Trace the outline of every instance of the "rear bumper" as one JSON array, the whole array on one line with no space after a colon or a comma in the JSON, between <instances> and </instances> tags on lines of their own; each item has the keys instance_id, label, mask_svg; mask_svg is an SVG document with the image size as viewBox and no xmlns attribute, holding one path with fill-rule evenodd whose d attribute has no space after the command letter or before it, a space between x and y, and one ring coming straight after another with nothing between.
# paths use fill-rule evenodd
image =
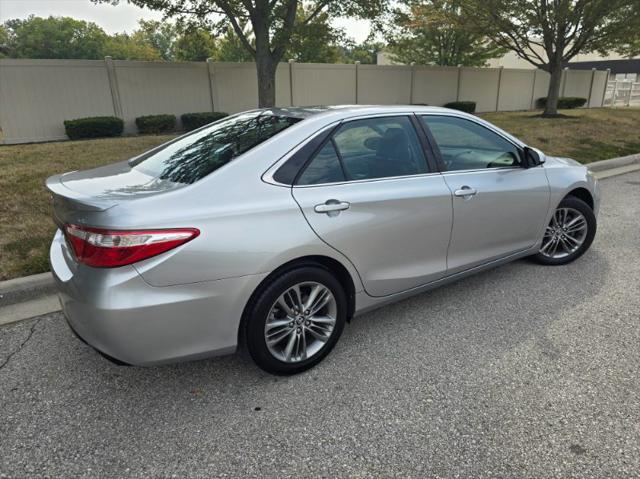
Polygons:
<instances>
[{"instance_id":1,"label":"rear bumper","mask_svg":"<svg viewBox=\"0 0 640 479\"><path fill-rule=\"evenodd\" d=\"M252 293L266 274L256 275L183 285L160 287L149 286L132 266L109 269L90 268L75 263L59 230L51 245L50 258L53 275L56 282L63 311L72 330L87 343L105 355L124 363L136 365L148 365L200 358L233 352L237 345L238 329L243 309Z\"/></svg>"}]
</instances>

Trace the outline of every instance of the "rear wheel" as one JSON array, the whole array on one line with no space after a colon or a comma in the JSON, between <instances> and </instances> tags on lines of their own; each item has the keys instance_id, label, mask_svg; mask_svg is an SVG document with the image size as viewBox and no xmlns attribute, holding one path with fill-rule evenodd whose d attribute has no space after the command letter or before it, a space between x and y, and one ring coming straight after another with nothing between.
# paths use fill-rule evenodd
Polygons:
<instances>
[{"instance_id":1,"label":"rear wheel","mask_svg":"<svg viewBox=\"0 0 640 479\"><path fill-rule=\"evenodd\" d=\"M346 295L339 281L328 271L320 267L305 267L286 272L278 277L259 294L247 316L246 331L246 343L250 354L259 367L273 374L295 374L315 366L329 353L339 339L346 321L347 309Z\"/></svg>"},{"instance_id":2,"label":"rear wheel","mask_svg":"<svg viewBox=\"0 0 640 479\"><path fill-rule=\"evenodd\" d=\"M582 255L590 246L593 241L596 230L596 218L591 208L584 201L568 195L557 207L549 223L546 227L540 249L533 259L539 263L547 265L562 265L573 261Z\"/></svg>"}]
</instances>

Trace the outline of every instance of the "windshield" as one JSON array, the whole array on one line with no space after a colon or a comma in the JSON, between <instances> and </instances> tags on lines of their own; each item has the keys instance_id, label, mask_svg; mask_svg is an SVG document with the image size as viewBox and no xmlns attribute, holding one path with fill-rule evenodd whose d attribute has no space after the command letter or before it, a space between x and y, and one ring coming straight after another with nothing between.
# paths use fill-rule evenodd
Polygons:
<instances>
[{"instance_id":1,"label":"windshield","mask_svg":"<svg viewBox=\"0 0 640 479\"><path fill-rule=\"evenodd\" d=\"M276 115L267 110L245 113L216 123L170 144L136 164L133 168L154 177L180 183L194 183L254 147L302 119Z\"/></svg>"}]
</instances>

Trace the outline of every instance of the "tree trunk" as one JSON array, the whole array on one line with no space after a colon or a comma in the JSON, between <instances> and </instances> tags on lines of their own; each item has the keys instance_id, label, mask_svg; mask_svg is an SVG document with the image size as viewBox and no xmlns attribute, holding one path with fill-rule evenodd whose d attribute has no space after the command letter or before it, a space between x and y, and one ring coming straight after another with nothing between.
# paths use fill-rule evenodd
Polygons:
<instances>
[{"instance_id":1,"label":"tree trunk","mask_svg":"<svg viewBox=\"0 0 640 479\"><path fill-rule=\"evenodd\" d=\"M262 108L274 107L276 99L276 70L278 65L278 61L274 61L268 49L266 52L262 52L258 51L256 55L256 62L258 85L258 93L259 107Z\"/></svg>"},{"instance_id":2,"label":"tree trunk","mask_svg":"<svg viewBox=\"0 0 640 479\"><path fill-rule=\"evenodd\" d=\"M560 94L560 90L562 78L562 65L561 61L553 60L549 65L550 78L545 109L542 115L552 117L558 115L558 101Z\"/></svg>"}]
</instances>

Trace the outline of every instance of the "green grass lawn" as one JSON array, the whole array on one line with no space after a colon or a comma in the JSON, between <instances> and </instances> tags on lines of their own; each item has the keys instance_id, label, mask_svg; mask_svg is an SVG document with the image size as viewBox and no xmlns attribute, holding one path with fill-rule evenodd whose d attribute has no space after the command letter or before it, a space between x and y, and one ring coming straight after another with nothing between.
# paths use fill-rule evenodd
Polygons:
<instances>
[{"instance_id":1,"label":"green grass lawn","mask_svg":"<svg viewBox=\"0 0 640 479\"><path fill-rule=\"evenodd\" d=\"M48 247L55 228L51 219L51 199L44 186L45 179L53 174L88 168L127 159L171 138L166 136L147 136L20 145L0 146L0 265L0 280L48 271ZM587 109L562 112L572 118L546 119L535 117L535 112L490 113L480 115L532 145L538 147L549 154L572 157L584 163L640 152L640 109Z\"/></svg>"}]
</instances>

